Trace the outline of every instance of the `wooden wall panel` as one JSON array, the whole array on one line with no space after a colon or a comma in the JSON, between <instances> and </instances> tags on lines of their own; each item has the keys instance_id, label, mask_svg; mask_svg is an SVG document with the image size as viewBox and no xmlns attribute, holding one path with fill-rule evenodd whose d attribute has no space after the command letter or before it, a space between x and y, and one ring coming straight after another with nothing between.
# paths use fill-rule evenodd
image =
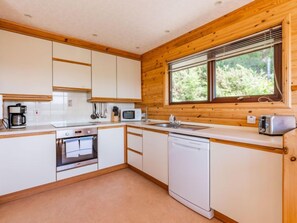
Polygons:
<instances>
[{"instance_id":1,"label":"wooden wall panel","mask_svg":"<svg viewBox=\"0 0 297 223\"><path fill-rule=\"evenodd\" d=\"M292 43L291 54L292 57L291 62L291 80L292 86L297 85L297 0L255 0L254 2L212 22L196 29L153 50L142 55L142 80L143 102L137 104L137 107L143 108L148 107L149 118L153 119L168 120L170 114L176 115L178 120L196 122L246 126L255 126L258 124L246 124L246 115L255 115L258 119L261 114L293 114L297 116L297 91L292 91L292 108L284 108L278 103L273 103L207 104L173 105L167 105L165 98L166 96L165 88L167 80L167 63L172 60L213 47L270 27L274 25L280 24L281 19L291 14L291 27L292 31L291 38Z\"/></svg>"}]
</instances>

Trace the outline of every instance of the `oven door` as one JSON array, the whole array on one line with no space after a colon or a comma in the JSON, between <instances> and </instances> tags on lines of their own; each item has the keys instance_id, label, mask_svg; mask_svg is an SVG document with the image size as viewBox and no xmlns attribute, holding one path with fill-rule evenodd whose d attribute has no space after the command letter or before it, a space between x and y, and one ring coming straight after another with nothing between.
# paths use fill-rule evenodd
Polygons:
<instances>
[{"instance_id":1,"label":"oven door","mask_svg":"<svg viewBox=\"0 0 297 223\"><path fill-rule=\"evenodd\" d=\"M80 137L60 139L57 139L56 143L57 161L57 172L61 171L91 164L97 163L98 161L97 156L98 158L97 151L97 136L91 135L93 136Z\"/></svg>"}]
</instances>

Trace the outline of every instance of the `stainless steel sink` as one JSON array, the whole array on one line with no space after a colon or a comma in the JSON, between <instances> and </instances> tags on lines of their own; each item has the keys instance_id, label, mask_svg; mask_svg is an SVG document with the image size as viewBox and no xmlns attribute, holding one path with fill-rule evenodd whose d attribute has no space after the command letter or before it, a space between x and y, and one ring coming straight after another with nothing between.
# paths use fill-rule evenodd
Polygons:
<instances>
[{"instance_id":1,"label":"stainless steel sink","mask_svg":"<svg viewBox=\"0 0 297 223\"><path fill-rule=\"evenodd\" d=\"M196 125L180 124L181 125L166 123L153 123L155 124L150 124L152 125L160 127L170 128L181 129L186 129L194 131L199 130L210 128L211 127L205 126Z\"/></svg>"}]
</instances>

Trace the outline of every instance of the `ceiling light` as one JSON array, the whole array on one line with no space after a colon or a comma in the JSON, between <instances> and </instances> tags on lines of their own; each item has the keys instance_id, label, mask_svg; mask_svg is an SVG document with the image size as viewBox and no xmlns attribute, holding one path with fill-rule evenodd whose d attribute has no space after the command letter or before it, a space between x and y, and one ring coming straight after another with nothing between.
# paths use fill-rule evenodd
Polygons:
<instances>
[{"instance_id":1,"label":"ceiling light","mask_svg":"<svg viewBox=\"0 0 297 223\"><path fill-rule=\"evenodd\" d=\"M170 30L165 30L165 33L170 33Z\"/></svg>"},{"instance_id":2,"label":"ceiling light","mask_svg":"<svg viewBox=\"0 0 297 223\"><path fill-rule=\"evenodd\" d=\"M29 14L24 14L25 17L31 18L33 17Z\"/></svg>"},{"instance_id":3,"label":"ceiling light","mask_svg":"<svg viewBox=\"0 0 297 223\"><path fill-rule=\"evenodd\" d=\"M215 5L219 5L223 3L224 2L220 0L218 1L217 2L216 0Z\"/></svg>"},{"instance_id":4,"label":"ceiling light","mask_svg":"<svg viewBox=\"0 0 297 223\"><path fill-rule=\"evenodd\" d=\"M138 47L137 45L136 49L140 49L139 45Z\"/></svg>"},{"instance_id":5,"label":"ceiling light","mask_svg":"<svg viewBox=\"0 0 297 223\"><path fill-rule=\"evenodd\" d=\"M93 34L91 35L95 37L99 36L95 33Z\"/></svg>"}]
</instances>

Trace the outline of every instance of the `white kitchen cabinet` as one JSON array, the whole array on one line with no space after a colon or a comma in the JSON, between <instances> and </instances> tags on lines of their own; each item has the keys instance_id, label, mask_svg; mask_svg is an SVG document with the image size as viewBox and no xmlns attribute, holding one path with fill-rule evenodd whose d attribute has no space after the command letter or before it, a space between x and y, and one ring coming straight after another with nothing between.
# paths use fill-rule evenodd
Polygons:
<instances>
[{"instance_id":1,"label":"white kitchen cabinet","mask_svg":"<svg viewBox=\"0 0 297 223\"><path fill-rule=\"evenodd\" d=\"M91 67L89 66L78 64L69 63L67 62L53 61L53 86L56 87L76 88L87 89L91 89Z\"/></svg>"},{"instance_id":2,"label":"white kitchen cabinet","mask_svg":"<svg viewBox=\"0 0 297 223\"><path fill-rule=\"evenodd\" d=\"M211 208L222 213L235 220L241 223L261 223L265 222L274 223L278 223L282 222L282 155L270 152L267 152L230 145L212 142L210 146L211 152L210 156L211 182Z\"/></svg>"},{"instance_id":3,"label":"white kitchen cabinet","mask_svg":"<svg viewBox=\"0 0 297 223\"><path fill-rule=\"evenodd\" d=\"M117 89L117 75L116 60L116 56L108 54L92 51L92 97L107 98L116 98L117 94L116 95Z\"/></svg>"},{"instance_id":4,"label":"white kitchen cabinet","mask_svg":"<svg viewBox=\"0 0 297 223\"><path fill-rule=\"evenodd\" d=\"M115 127L98 129L98 155L99 169L102 169L110 167L117 165L122 164L125 162L124 155L124 127L122 126L120 127Z\"/></svg>"},{"instance_id":5,"label":"white kitchen cabinet","mask_svg":"<svg viewBox=\"0 0 297 223\"><path fill-rule=\"evenodd\" d=\"M135 151L128 150L127 155L128 160L128 164L140 170L143 170L143 166L142 168L143 163L142 161L143 157L142 155L134 152Z\"/></svg>"},{"instance_id":6,"label":"white kitchen cabinet","mask_svg":"<svg viewBox=\"0 0 297 223\"><path fill-rule=\"evenodd\" d=\"M142 155L143 149L142 130L143 129L128 127L127 130L127 140L128 156L127 154L128 161L127 159L128 164L140 170L143 170L142 166L143 164L143 157Z\"/></svg>"},{"instance_id":7,"label":"white kitchen cabinet","mask_svg":"<svg viewBox=\"0 0 297 223\"><path fill-rule=\"evenodd\" d=\"M168 133L164 132L164 133L145 130L143 130L143 171L153 177L167 185L168 185L168 141L167 143L168 137Z\"/></svg>"},{"instance_id":8,"label":"white kitchen cabinet","mask_svg":"<svg viewBox=\"0 0 297 223\"><path fill-rule=\"evenodd\" d=\"M95 164L88 165L72 169L59 172L57 172L57 180L61 180L66 179L72 177L78 176L84 174L96 171L98 170L98 164L95 163Z\"/></svg>"},{"instance_id":9,"label":"white kitchen cabinet","mask_svg":"<svg viewBox=\"0 0 297 223\"><path fill-rule=\"evenodd\" d=\"M0 195L4 195L10 193L56 181L56 153L55 134L47 134L43 135L27 136L20 137L0 139Z\"/></svg>"},{"instance_id":10,"label":"white kitchen cabinet","mask_svg":"<svg viewBox=\"0 0 297 223\"><path fill-rule=\"evenodd\" d=\"M53 57L55 58L72 61L84 63L91 64L91 50L86 49L69 45L55 42L53 42Z\"/></svg>"},{"instance_id":11,"label":"white kitchen cabinet","mask_svg":"<svg viewBox=\"0 0 297 223\"><path fill-rule=\"evenodd\" d=\"M117 57L117 98L142 99L141 98L141 62L139 61L121 57Z\"/></svg>"},{"instance_id":12,"label":"white kitchen cabinet","mask_svg":"<svg viewBox=\"0 0 297 223\"><path fill-rule=\"evenodd\" d=\"M0 30L0 94L11 94L34 95L52 95L52 42L45 40L31 37L2 30Z\"/></svg>"}]
</instances>

